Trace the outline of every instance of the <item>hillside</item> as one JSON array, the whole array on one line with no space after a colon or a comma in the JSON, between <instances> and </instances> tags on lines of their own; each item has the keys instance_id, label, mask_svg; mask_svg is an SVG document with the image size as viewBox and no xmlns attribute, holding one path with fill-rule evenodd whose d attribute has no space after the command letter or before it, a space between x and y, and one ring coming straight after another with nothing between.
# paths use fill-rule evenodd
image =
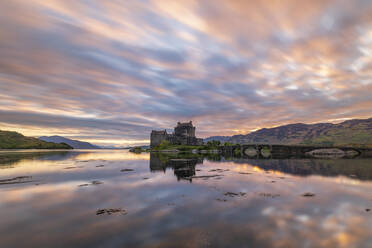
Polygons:
<instances>
[{"instance_id":1,"label":"hillside","mask_svg":"<svg viewBox=\"0 0 372 248\"><path fill-rule=\"evenodd\" d=\"M231 138L231 136L213 136L206 138L203 140L205 143L209 141L213 141L214 140L222 142L220 143L228 142Z\"/></svg>"},{"instance_id":2,"label":"hillside","mask_svg":"<svg viewBox=\"0 0 372 248\"><path fill-rule=\"evenodd\" d=\"M236 135L232 136L228 139L224 136L216 136L215 140L219 140L223 142L227 142L245 144L259 143L262 144L285 144L322 145L372 145L372 118L367 119L358 119L350 120L337 124L328 123L308 124L299 123L286 125L273 128L264 128L254 132L244 135ZM204 140L207 141L213 139L213 137Z\"/></svg>"},{"instance_id":3,"label":"hillside","mask_svg":"<svg viewBox=\"0 0 372 248\"><path fill-rule=\"evenodd\" d=\"M72 149L72 147L66 144L58 144L50 142L46 142L32 137L26 137L19 133L15 132L5 131L1 131L0 129L0 149Z\"/></svg>"},{"instance_id":4,"label":"hillside","mask_svg":"<svg viewBox=\"0 0 372 248\"><path fill-rule=\"evenodd\" d=\"M43 137L39 137L39 139L47 142L62 143L63 143L67 144L75 149L100 149L100 147L91 144L87 142L84 142L76 140L69 139L61 136L41 136Z\"/></svg>"}]
</instances>

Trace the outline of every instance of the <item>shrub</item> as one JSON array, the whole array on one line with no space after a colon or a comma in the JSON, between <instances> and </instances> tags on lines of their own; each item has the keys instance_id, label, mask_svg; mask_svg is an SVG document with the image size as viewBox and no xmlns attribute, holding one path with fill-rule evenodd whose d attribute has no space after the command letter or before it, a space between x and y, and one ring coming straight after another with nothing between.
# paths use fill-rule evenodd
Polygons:
<instances>
[{"instance_id":1,"label":"shrub","mask_svg":"<svg viewBox=\"0 0 372 248\"><path fill-rule=\"evenodd\" d=\"M169 148L170 144L169 141L165 140L163 140L158 146L157 148L160 149L165 149Z\"/></svg>"}]
</instances>

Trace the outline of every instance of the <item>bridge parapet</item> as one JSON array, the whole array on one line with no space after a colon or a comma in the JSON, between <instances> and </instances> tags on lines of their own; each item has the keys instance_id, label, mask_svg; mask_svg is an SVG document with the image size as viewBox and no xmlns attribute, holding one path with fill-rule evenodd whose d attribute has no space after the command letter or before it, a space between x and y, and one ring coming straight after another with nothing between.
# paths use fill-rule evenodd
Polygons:
<instances>
[{"instance_id":1,"label":"bridge parapet","mask_svg":"<svg viewBox=\"0 0 372 248\"><path fill-rule=\"evenodd\" d=\"M372 157L372 149L365 148L345 147L333 147L311 146L289 145L281 145L259 144L246 144L242 145L238 145L228 146L223 148L223 153L229 156L236 156L248 158L288 158L295 157L318 158L344 158L367 157Z\"/></svg>"}]
</instances>

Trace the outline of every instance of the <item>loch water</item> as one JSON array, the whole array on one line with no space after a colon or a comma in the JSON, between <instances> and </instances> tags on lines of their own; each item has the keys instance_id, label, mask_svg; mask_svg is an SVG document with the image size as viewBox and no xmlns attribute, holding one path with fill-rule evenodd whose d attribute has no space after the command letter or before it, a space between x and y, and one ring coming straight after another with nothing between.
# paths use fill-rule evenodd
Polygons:
<instances>
[{"instance_id":1,"label":"loch water","mask_svg":"<svg viewBox=\"0 0 372 248\"><path fill-rule=\"evenodd\" d=\"M18 150L20 151L0 151L0 248L27 247L259 247L372 247L372 159L256 159L226 158L216 155L209 156L154 154L145 153L136 154L123 150L89 150L55 151Z\"/></svg>"}]
</instances>

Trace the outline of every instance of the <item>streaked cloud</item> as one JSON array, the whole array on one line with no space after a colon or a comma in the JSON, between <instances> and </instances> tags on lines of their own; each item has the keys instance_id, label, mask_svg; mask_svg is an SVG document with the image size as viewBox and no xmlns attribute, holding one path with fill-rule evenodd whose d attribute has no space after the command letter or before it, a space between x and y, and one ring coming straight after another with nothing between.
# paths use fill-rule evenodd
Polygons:
<instances>
[{"instance_id":1,"label":"streaked cloud","mask_svg":"<svg viewBox=\"0 0 372 248\"><path fill-rule=\"evenodd\" d=\"M56 132L61 135L88 140L117 140L120 145L125 140L131 143L147 139L150 129L171 128L177 120L192 120L197 124L199 136L243 133L262 127L267 127L295 122L333 121L348 118L363 118L372 116L372 16L372 1L366 0L259 1L168 1L65 1L18 0L0 2L2 10L0 32L0 129L18 130L28 135L43 135Z\"/></svg>"}]
</instances>

